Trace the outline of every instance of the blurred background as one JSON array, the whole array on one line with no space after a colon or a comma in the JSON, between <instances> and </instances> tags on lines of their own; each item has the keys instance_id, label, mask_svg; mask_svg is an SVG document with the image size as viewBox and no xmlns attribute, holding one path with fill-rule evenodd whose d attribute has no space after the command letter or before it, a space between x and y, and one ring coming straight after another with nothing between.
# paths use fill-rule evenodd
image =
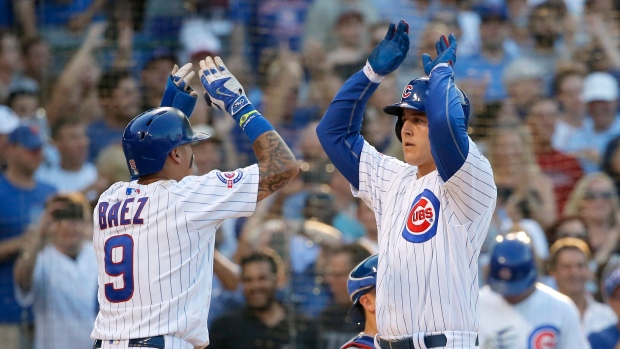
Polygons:
<instances>
[{"instance_id":1,"label":"blurred background","mask_svg":"<svg viewBox=\"0 0 620 349\"><path fill-rule=\"evenodd\" d=\"M173 64L197 63L207 55L219 55L246 89L250 101L268 118L298 157L301 173L293 182L260 204L252 218L226 220L217 233L214 284L209 319L213 348L230 348L229 336L242 337L244 346L259 348L338 348L362 329L343 320L351 304L345 287L349 270L378 249L374 212L352 196L347 180L333 167L317 140L315 127L338 89L349 76L362 68L370 51L382 39L389 24L404 18L410 25L411 47L405 63L382 83L365 110L363 137L380 151L402 159L401 146L394 134L395 118L382 112L382 107L397 101L406 83L424 74L419 57L424 52L435 54L434 42L443 34L454 33L460 42L454 80L468 95L473 107L468 132L493 165L498 192L497 208L480 255L481 287L489 254L496 237L512 231L523 231L530 236L538 261L540 281L571 297L581 312L584 335L617 323L617 314L608 306L601 282L620 265L620 118L619 114L620 40L619 1L610 0L13 0L0 0L0 269L0 347L10 349L92 347L89 337L97 310L96 298L97 276L92 247L92 205L110 184L130 179L119 141L125 126L137 114L158 106ZM209 108L201 97L190 120L195 129L213 134L212 139L194 147L196 175L244 167L256 162L250 142L229 116ZM275 303L286 309L286 319L260 327L246 310L264 309ZM39 255L19 258L47 258L25 274L14 272L21 250L35 244ZM572 254L552 245L565 236L581 239L588 245ZM83 215L65 208L81 206ZM197 78L191 86L203 91ZM591 313L595 301L601 312Z\"/></svg>"}]
</instances>

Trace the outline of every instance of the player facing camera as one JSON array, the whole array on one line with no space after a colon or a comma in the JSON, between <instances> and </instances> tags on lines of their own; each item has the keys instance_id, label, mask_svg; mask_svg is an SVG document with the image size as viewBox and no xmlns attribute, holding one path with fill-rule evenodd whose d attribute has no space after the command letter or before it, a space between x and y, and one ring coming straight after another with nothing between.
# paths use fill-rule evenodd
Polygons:
<instances>
[{"instance_id":1,"label":"player facing camera","mask_svg":"<svg viewBox=\"0 0 620 349\"><path fill-rule=\"evenodd\" d=\"M454 66L457 60L457 41L455 35L441 36L435 44L436 56L421 55L426 77L414 79L404 87L398 103L385 107L384 112L397 116L396 133L402 144L405 162L381 153L360 135L366 105L385 77L395 71L405 59L409 48L408 24L402 20L397 24L391 23L384 38L371 52L364 68L349 78L335 96L317 128L317 134L324 150L336 167L351 184L352 193L372 209L376 218L381 264L377 271L377 279L382 280L376 287L377 348L413 348L424 342L424 348L468 348L478 346L478 322L477 313L478 281L477 252L485 238L496 203L497 192L491 166L467 133L470 105L466 94L454 84ZM462 290L458 295L444 291L444 285L453 285ZM467 250L461 250L465 240L471 244ZM449 255L452 250L463 251L456 255ZM449 305L438 311L437 304ZM452 263L442 263L449 257ZM435 270L431 274L420 270Z\"/></svg>"}]
</instances>

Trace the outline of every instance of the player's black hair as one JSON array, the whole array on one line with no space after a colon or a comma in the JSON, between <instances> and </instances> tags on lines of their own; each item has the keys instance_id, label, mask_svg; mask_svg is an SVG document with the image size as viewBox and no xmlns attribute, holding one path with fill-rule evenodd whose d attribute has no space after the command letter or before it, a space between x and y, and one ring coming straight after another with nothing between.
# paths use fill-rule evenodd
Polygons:
<instances>
[{"instance_id":1,"label":"player's black hair","mask_svg":"<svg viewBox=\"0 0 620 349\"><path fill-rule=\"evenodd\" d=\"M253 253L241 259L240 265L242 269L247 265L253 263L263 262L267 262L270 266L271 271L275 274L278 274L280 270L281 259L276 252L270 249L265 249Z\"/></svg>"},{"instance_id":2,"label":"player's black hair","mask_svg":"<svg viewBox=\"0 0 620 349\"><path fill-rule=\"evenodd\" d=\"M110 97L123 80L133 77L130 71L125 69L115 69L110 70L103 74L97 86L97 89L99 97Z\"/></svg>"}]
</instances>

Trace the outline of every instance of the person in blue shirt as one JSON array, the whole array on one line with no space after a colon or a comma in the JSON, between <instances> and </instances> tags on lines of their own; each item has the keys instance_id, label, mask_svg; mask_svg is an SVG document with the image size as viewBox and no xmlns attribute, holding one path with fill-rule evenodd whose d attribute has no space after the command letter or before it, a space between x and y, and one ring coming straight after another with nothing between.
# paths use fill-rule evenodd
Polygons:
<instances>
[{"instance_id":1,"label":"person in blue shirt","mask_svg":"<svg viewBox=\"0 0 620 349\"><path fill-rule=\"evenodd\" d=\"M620 323L618 323L598 332L593 332L588 336L588 340L592 348L601 349L615 349L617 344L620 342ZM604 288L603 292L609 305L618 317L620 317L620 268L617 268L611 272L604 282Z\"/></svg>"},{"instance_id":2,"label":"person in blue shirt","mask_svg":"<svg viewBox=\"0 0 620 349\"><path fill-rule=\"evenodd\" d=\"M6 152L7 164L6 171L0 175L0 321L0 327L4 333L2 348L13 349L19 348L20 330L23 323L31 323L32 318L29 310L21 307L17 302L14 292L13 270L17 255L28 237L27 228L38 221L47 199L56 192L55 188L37 181L34 177L34 173L43 160L43 140L41 131L36 124L25 123L20 125L9 134Z\"/></svg>"}]
</instances>

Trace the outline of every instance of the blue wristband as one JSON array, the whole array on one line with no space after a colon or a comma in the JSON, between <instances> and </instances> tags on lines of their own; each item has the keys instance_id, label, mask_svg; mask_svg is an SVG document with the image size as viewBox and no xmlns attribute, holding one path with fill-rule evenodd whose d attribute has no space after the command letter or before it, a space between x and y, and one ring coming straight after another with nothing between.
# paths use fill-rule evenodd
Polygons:
<instances>
[{"instance_id":1,"label":"blue wristband","mask_svg":"<svg viewBox=\"0 0 620 349\"><path fill-rule=\"evenodd\" d=\"M236 115L240 117L235 119L239 125L249 138L252 144L258 137L264 133L275 129L273 127L251 104L248 104L239 111Z\"/></svg>"},{"instance_id":2,"label":"blue wristband","mask_svg":"<svg viewBox=\"0 0 620 349\"><path fill-rule=\"evenodd\" d=\"M176 108L180 110L189 118L192 114L195 107L197 101L197 97L191 95L187 92L179 88L173 81L172 76L169 76L161 103L160 102L160 107L172 107Z\"/></svg>"}]
</instances>

